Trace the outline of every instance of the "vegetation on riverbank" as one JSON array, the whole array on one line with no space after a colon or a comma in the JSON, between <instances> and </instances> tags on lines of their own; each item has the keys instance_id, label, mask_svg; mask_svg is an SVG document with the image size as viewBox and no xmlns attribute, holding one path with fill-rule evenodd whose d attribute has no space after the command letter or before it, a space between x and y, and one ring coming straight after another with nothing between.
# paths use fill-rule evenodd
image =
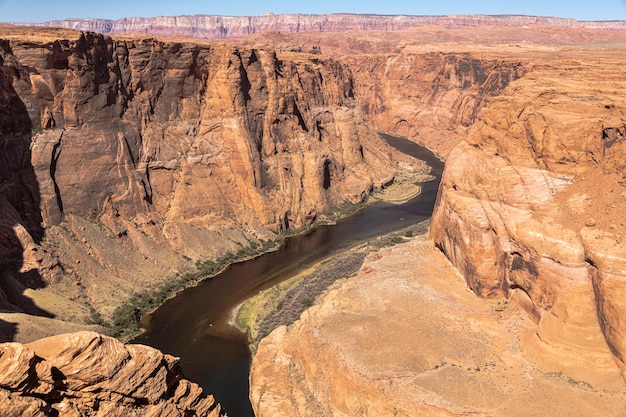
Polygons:
<instances>
[{"instance_id":1,"label":"vegetation on riverbank","mask_svg":"<svg viewBox=\"0 0 626 417\"><path fill-rule=\"evenodd\" d=\"M105 321L96 310L91 309L91 321L103 327L106 334L124 342L141 333L141 322L144 317L156 309L164 302L186 288L196 285L202 280L213 277L221 272L231 264L253 258L276 248L282 240L278 239L274 241L251 242L249 246L241 249L235 253L228 253L215 260L196 261L196 271L178 274L159 288L138 293L132 295L127 302L123 304L115 310L110 321Z\"/></svg>"},{"instance_id":2,"label":"vegetation on riverbank","mask_svg":"<svg viewBox=\"0 0 626 417\"><path fill-rule=\"evenodd\" d=\"M317 302L336 282L354 275L361 267L367 255L383 247L402 243L415 236L426 233L430 223L430 219L405 228L400 231L379 237L367 243L322 261L296 276L286 281L260 293L246 302L238 309L235 321L238 327L247 331L254 351L262 338L266 336L277 327L284 325L289 325L296 321L304 311Z\"/></svg>"},{"instance_id":3,"label":"vegetation on riverbank","mask_svg":"<svg viewBox=\"0 0 626 417\"><path fill-rule=\"evenodd\" d=\"M103 327L107 334L125 342L141 333L141 320L157 308L170 297L187 288L197 285L201 280L215 276L231 264L253 258L276 248L287 238L306 231L318 225L331 224L340 219L352 215L371 204L381 200L396 203L402 203L418 195L421 189L418 183L429 179L428 175L418 172L400 172L391 186L374 192L365 201L358 203L345 202L333 207L329 213L321 216L313 225L295 229L290 229L272 241L257 243L251 241L249 247L241 248L236 254L228 253L216 260L198 261L196 265L196 271L177 275L157 289L143 291L132 295L128 301L115 310L110 321L104 320L97 311L91 309L91 321ZM307 308L314 302L316 297L337 279L347 277L357 272L367 252L361 254L348 254L344 265L329 265L321 276L314 271L311 276L301 274L300 278L291 280L272 289L279 300L274 304L268 304L266 310L277 310L276 315L247 307L251 314L257 314L264 319L258 329L262 338L280 324L293 322ZM239 319L238 326L257 332L256 325L250 326L249 323L256 323L257 316ZM360 257L360 263L354 260ZM254 340L259 337L255 333Z\"/></svg>"}]
</instances>

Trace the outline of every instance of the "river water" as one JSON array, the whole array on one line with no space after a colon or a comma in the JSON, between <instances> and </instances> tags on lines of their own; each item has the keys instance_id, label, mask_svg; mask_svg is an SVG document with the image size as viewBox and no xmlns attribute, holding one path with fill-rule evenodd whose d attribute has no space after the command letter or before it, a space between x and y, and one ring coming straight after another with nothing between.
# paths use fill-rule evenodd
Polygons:
<instances>
[{"instance_id":1,"label":"river water","mask_svg":"<svg viewBox=\"0 0 626 417\"><path fill-rule=\"evenodd\" d=\"M345 219L338 221L336 225L318 227L305 234L288 238L280 249L251 260L232 265L218 276L203 281L195 287L183 291L165 303L149 317L149 329L132 342L149 345L180 358L183 371L187 377L201 385L206 393L211 393L221 403L230 417L255 417L248 398L249 389L248 380L251 360L247 336L231 324L233 310L242 303L260 292L289 278L329 256L377 237L430 218L435 202L444 163L424 147L402 138L380 134L388 143L401 151L424 161L433 168L431 173L436 179L422 184L422 191L420 195L403 204L376 203Z\"/></svg>"}]
</instances>

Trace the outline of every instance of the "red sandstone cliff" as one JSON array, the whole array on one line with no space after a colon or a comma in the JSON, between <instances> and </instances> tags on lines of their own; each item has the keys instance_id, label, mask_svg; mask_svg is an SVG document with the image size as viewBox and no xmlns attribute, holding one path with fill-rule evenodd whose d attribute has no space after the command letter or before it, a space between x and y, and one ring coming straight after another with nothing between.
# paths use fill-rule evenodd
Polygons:
<instances>
[{"instance_id":1,"label":"red sandstone cliff","mask_svg":"<svg viewBox=\"0 0 626 417\"><path fill-rule=\"evenodd\" d=\"M451 153L432 230L432 237L477 294L515 299L530 315L526 319L496 304L469 298L458 286L451 292L411 277L432 258L415 262L408 252L362 270L359 285L349 284L289 330L281 329L261 344L253 392L256 409L314 416L319 409L340 415L377 411L413 414L427 410L446 415L488 412L497 415L558 414L615 415L622 410L624 357L622 211L623 63L618 47L607 45L593 49L491 45L474 54L456 44L423 48L415 31L410 43L360 58L346 56L351 51L390 45L390 41L364 43L363 36L347 37L350 47L334 58L279 52L271 48L111 39L90 34L28 39L7 35L1 44L0 125L6 160L0 166L2 217L0 247L3 255L2 308L44 314L40 304L29 304L25 288L43 286L106 313L132 290L160 285L167 274L191 266L184 256L200 258L219 246L231 251L272 235L272 229L307 223L318 213L342 199L360 200L372 186L392 178L391 159L365 122L437 143L436 139L471 131L469 138ZM455 275L437 259L429 271L433 281ZM424 241L411 247L435 258ZM438 299L449 308L431 309L428 303ZM405 313L413 318L406 327L396 319ZM426 315L440 323L438 329L427 326ZM569 387L567 403L554 402ZM529 404L527 392L543 400ZM399 343L387 343L391 331ZM515 383L501 385L513 375ZM515 408L508 407L513 392Z\"/></svg>"},{"instance_id":2,"label":"red sandstone cliff","mask_svg":"<svg viewBox=\"0 0 626 417\"><path fill-rule=\"evenodd\" d=\"M259 343L251 372L251 399L258 416L308 416L427 415L448 417L458 415L521 416L531 415L622 416L624 392L624 258L624 143L625 131L623 56L609 47L540 49L525 54L523 76L511 82L481 110L467 137L449 155L431 228L432 243L418 239L372 254L357 275L338 285L292 325L277 329ZM441 256L443 252L456 271Z\"/></svg>"},{"instance_id":3,"label":"red sandstone cliff","mask_svg":"<svg viewBox=\"0 0 626 417\"><path fill-rule=\"evenodd\" d=\"M539 65L521 79L512 83L491 103L466 139L451 153L447 162L430 234L437 245L463 275L469 286L476 294L489 297L508 297L522 304L537 324L536 334L525 340L526 355L546 370L562 373L597 386L617 383L614 371L616 364L626 376L626 338L624 293L626 286L624 279L626 252L622 242L626 230L623 217L625 108L624 94L626 86L622 72L624 62L622 57L608 51L582 54L560 54L551 66ZM546 361L543 352L556 352L559 360ZM606 360L609 351L615 360Z\"/></svg>"},{"instance_id":4,"label":"red sandstone cliff","mask_svg":"<svg viewBox=\"0 0 626 417\"><path fill-rule=\"evenodd\" d=\"M94 34L68 32L61 38L53 31L26 36L14 33L0 43L3 126L7 163L1 167L6 199L2 248L12 268L2 270L7 276L1 288L16 294L0 296L7 309L26 311L27 300L15 300L28 288L48 285L49 290L90 305L106 316L133 292L157 287L178 272L193 268L194 261L244 249L257 242L274 238L277 232L310 224L318 216L343 201L361 202L373 188L391 182L395 173L388 148L366 123L354 97L353 79L347 67L329 58L224 45L202 45L146 40L115 40Z\"/></svg>"},{"instance_id":5,"label":"red sandstone cliff","mask_svg":"<svg viewBox=\"0 0 626 417\"><path fill-rule=\"evenodd\" d=\"M515 304L481 298L472 294L450 264L425 236L420 236L369 255L359 273L336 286L315 306L304 312L298 321L287 327L281 326L260 342L251 368L251 400L257 417L376 416L429 416L433 417L476 416L519 417L533 416L618 417L623 415L625 389L615 365L611 370L614 384L610 387L599 382L573 378L570 373L541 368L528 358L528 351L519 340L536 334L536 328L525 312ZM544 361L556 365L571 366L556 349L539 352ZM598 359L612 361L608 349L597 353L596 363L589 363L588 375L595 373Z\"/></svg>"},{"instance_id":6,"label":"red sandstone cliff","mask_svg":"<svg viewBox=\"0 0 626 417\"><path fill-rule=\"evenodd\" d=\"M358 56L342 58L353 70L356 82L355 89L360 105L371 124L380 130L408 137L423 144L445 156L474 123L481 111L492 97L496 96L512 81L524 75L527 70L525 63L514 56L499 59L492 56L458 52L432 52L418 53L410 50L391 55L368 56L368 60Z\"/></svg>"},{"instance_id":7,"label":"red sandstone cliff","mask_svg":"<svg viewBox=\"0 0 626 417\"><path fill-rule=\"evenodd\" d=\"M38 41L24 40L29 28L5 40L3 69L9 102L20 104L25 155L19 159L32 178L23 191L33 187L32 215L12 222L27 227L14 237L15 264L62 297L72 297L107 316L132 292L157 287L179 271L193 267L193 261L243 249L257 241L273 238L274 232L306 225L340 201L361 201L370 191L394 178L387 149L368 126L418 139L445 155L472 123L490 98L527 71L524 63L514 56L505 58L461 52L421 53L410 49L390 56L384 48L369 56L357 48L352 56L329 57L290 52L294 47L259 43L259 47L214 44L168 43L152 40L114 40L96 35L37 30L29 35ZM15 295L33 286L16 269L10 274L12 309L25 312L28 301ZM75 303L70 311L50 312L62 320L88 312ZM351 34L338 42L361 45ZM48 231L40 243L42 221ZM39 236L27 228L38 228Z\"/></svg>"}]
</instances>

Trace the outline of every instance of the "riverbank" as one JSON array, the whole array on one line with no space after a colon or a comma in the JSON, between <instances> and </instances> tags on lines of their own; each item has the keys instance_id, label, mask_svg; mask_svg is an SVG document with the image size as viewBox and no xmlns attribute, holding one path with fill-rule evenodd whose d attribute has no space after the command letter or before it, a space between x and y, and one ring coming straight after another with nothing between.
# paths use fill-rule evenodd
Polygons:
<instances>
[{"instance_id":1,"label":"riverbank","mask_svg":"<svg viewBox=\"0 0 626 417\"><path fill-rule=\"evenodd\" d=\"M293 325L278 328L261 341L253 358L250 379L250 397L257 417L328 415L447 415L486 415L516 417L528 415L622 416L624 389L603 389L569 377L563 373L544 370L537 358L563 365L558 352L538 349L532 339L537 337L535 324L517 303L476 297L441 252L424 235L412 238L400 245L384 248L368 257L358 273L330 290Z\"/></svg>"},{"instance_id":2,"label":"riverbank","mask_svg":"<svg viewBox=\"0 0 626 417\"><path fill-rule=\"evenodd\" d=\"M399 171L431 174L436 179L419 184L421 194L403 204L394 204L378 201L371 204L362 203L356 207L345 204L340 208L350 208L352 214L335 222L332 226L317 226L306 232L289 238L275 251L248 262L236 263L214 278L203 280L194 289L187 290L165 303L150 316L150 328L133 341L158 348L181 358L181 365L188 376L198 382L208 392L213 392L227 410L238 415L249 417L254 416L248 401L249 389L250 343L248 333L243 332L233 325L233 311L260 292L270 289L333 256L393 233L388 244L395 244L407 240L405 229L429 219L436 200L443 163L423 146L402 138L394 138L389 144L407 156L400 159ZM307 294L294 304L307 305L315 300ZM356 259L356 265L352 270L357 270L360 259ZM336 276L350 275L343 273Z\"/></svg>"},{"instance_id":3,"label":"riverbank","mask_svg":"<svg viewBox=\"0 0 626 417\"><path fill-rule=\"evenodd\" d=\"M278 249L285 239L308 232L315 227L331 224L354 214L372 204L381 201L397 204L402 204L418 196L422 190L419 183L432 180L433 177L422 170L406 169L398 172L392 183L383 189L372 191L366 200L360 203L345 202L335 207L327 214L321 216L310 226L289 230L285 233L276 236L275 240L258 243L251 241L249 247L240 249L236 254L228 253L215 260L200 261L196 262L196 270L175 276L160 288L135 294L115 311L111 320L106 321L96 314L92 314L91 321L105 329L105 333L122 341L129 341L141 335L145 329L150 328L150 315L166 301L184 290L198 285L201 281L215 277L233 264L250 260ZM312 295L317 293L312 289L311 296L296 297L303 307L313 302ZM303 310L292 305L285 311L286 316L298 316ZM251 319L236 319L237 325L244 330ZM288 291L291 284L285 283L286 287L278 291ZM347 270L339 274L345 276ZM276 323L284 321L282 317ZM356 273L357 267L352 273ZM287 314L287 310L293 313Z\"/></svg>"},{"instance_id":4,"label":"riverbank","mask_svg":"<svg viewBox=\"0 0 626 417\"><path fill-rule=\"evenodd\" d=\"M383 247L404 242L405 238L426 233L430 221L424 221L399 231L379 237L370 242L351 249L346 252L332 256L303 271L294 277L258 294L241 305L233 312L234 324L249 335L252 350L254 351L259 341L280 325L289 325L299 318L303 311L315 303L337 281L354 275L362 265L366 255ZM381 201L394 204L402 204L418 196L421 192L420 183L433 180L433 176L422 172L402 171L396 177L391 185L383 189L372 192L365 202L342 209L344 216L352 214L376 202Z\"/></svg>"},{"instance_id":5,"label":"riverbank","mask_svg":"<svg viewBox=\"0 0 626 417\"><path fill-rule=\"evenodd\" d=\"M427 233L431 220L426 220L392 233L384 235L342 253L332 256L321 261L290 279L256 295L237 308L235 314L235 324L243 331L249 334L251 351L255 351L258 343L275 329L281 326L288 326L295 322L305 310L314 305L330 290L348 278L355 275L362 266L366 256L383 248L407 242L413 237Z\"/></svg>"}]
</instances>

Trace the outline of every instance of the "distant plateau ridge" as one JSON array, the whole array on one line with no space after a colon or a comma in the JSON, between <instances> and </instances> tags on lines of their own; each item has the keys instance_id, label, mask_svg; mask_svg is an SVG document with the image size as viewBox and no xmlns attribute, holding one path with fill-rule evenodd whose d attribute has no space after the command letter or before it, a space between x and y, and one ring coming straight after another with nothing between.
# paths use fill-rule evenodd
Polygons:
<instances>
[{"instance_id":1,"label":"distant plateau ridge","mask_svg":"<svg viewBox=\"0 0 626 417\"><path fill-rule=\"evenodd\" d=\"M291 33L304 32L343 32L353 30L372 30L387 31L408 29L423 26L435 26L453 29L483 26L520 26L535 25L613 30L626 28L626 21L579 21L572 19L515 15L474 15L428 16L357 14L326 14L322 15L302 14L279 14L267 13L260 16L224 16L206 15L162 16L147 18L136 17L113 20L101 19L76 19L54 20L33 24L37 26L54 27L96 32L109 35L129 33L141 33L157 36L182 36L208 39L237 38L272 30Z\"/></svg>"}]
</instances>

